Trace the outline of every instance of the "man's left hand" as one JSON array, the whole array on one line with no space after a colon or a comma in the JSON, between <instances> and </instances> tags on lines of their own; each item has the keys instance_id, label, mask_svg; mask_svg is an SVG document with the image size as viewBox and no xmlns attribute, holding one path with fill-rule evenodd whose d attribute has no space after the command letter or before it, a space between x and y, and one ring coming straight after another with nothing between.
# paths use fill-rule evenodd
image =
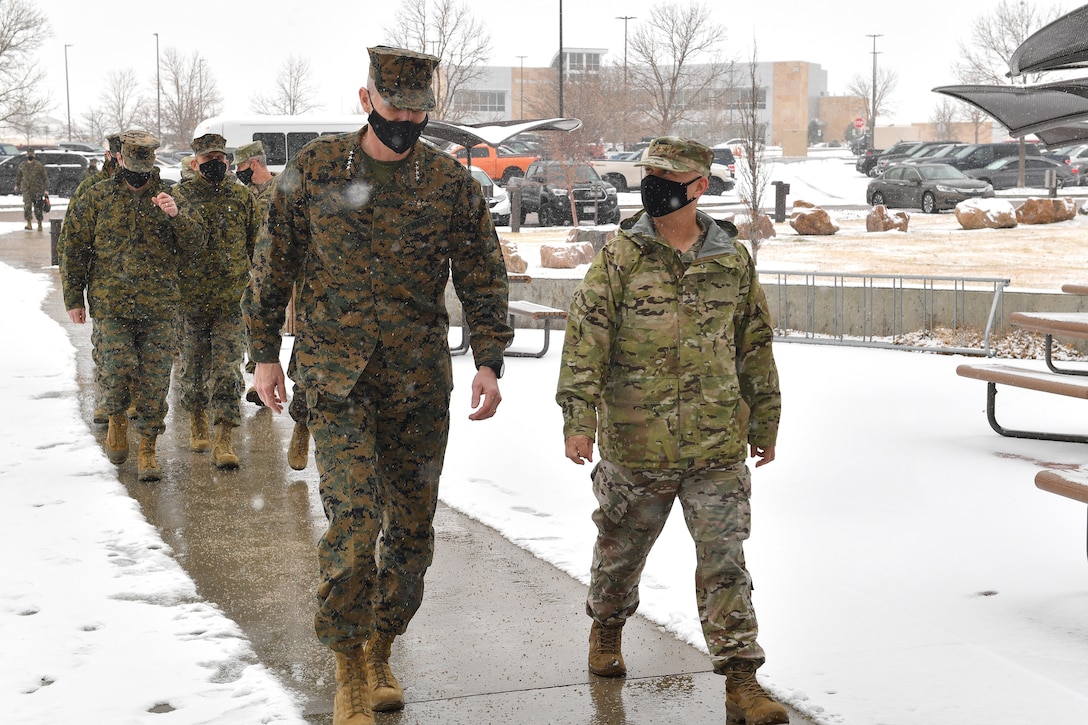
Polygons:
<instances>
[{"instance_id":1,"label":"man's left hand","mask_svg":"<svg viewBox=\"0 0 1088 725\"><path fill-rule=\"evenodd\" d=\"M756 468L775 460L775 446L760 447L753 444L750 448L750 456L759 460L755 464Z\"/></svg>"},{"instance_id":2,"label":"man's left hand","mask_svg":"<svg viewBox=\"0 0 1088 725\"><path fill-rule=\"evenodd\" d=\"M490 418L494 415L501 400L501 396L495 372L489 367L481 366L474 378L471 386L472 394L471 407L476 411L469 415L469 420L482 420Z\"/></svg>"}]
</instances>

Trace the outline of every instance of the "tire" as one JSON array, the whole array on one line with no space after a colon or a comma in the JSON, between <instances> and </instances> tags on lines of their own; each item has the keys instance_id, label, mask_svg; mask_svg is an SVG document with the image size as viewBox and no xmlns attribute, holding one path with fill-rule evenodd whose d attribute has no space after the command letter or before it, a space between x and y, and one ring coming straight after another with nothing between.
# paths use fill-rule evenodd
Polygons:
<instances>
[{"instance_id":1,"label":"tire","mask_svg":"<svg viewBox=\"0 0 1088 725\"><path fill-rule=\"evenodd\" d=\"M558 211L550 204L541 204L537 212L538 218L538 226L545 227L555 226L558 222Z\"/></svg>"},{"instance_id":2,"label":"tire","mask_svg":"<svg viewBox=\"0 0 1088 725\"><path fill-rule=\"evenodd\" d=\"M517 177L524 177L524 171L517 167L509 167L502 172L501 183L504 187L509 184L510 179Z\"/></svg>"},{"instance_id":3,"label":"tire","mask_svg":"<svg viewBox=\"0 0 1088 725\"><path fill-rule=\"evenodd\" d=\"M621 219L621 211L618 206L602 223L609 224L618 224Z\"/></svg>"},{"instance_id":4,"label":"tire","mask_svg":"<svg viewBox=\"0 0 1088 725\"><path fill-rule=\"evenodd\" d=\"M882 205L886 205L885 198L881 192L874 192L872 196L871 205L873 206Z\"/></svg>"},{"instance_id":5,"label":"tire","mask_svg":"<svg viewBox=\"0 0 1088 725\"><path fill-rule=\"evenodd\" d=\"M929 214L937 213L939 211L935 197L933 193L928 191L923 194L921 204L922 212Z\"/></svg>"},{"instance_id":6,"label":"tire","mask_svg":"<svg viewBox=\"0 0 1088 725\"><path fill-rule=\"evenodd\" d=\"M726 189L726 185L724 181L716 177L711 177L709 180L707 195L717 196L721 195Z\"/></svg>"},{"instance_id":7,"label":"tire","mask_svg":"<svg viewBox=\"0 0 1088 725\"><path fill-rule=\"evenodd\" d=\"M610 183L616 188L617 192L624 193L629 191L626 179L622 174L610 173L603 176L603 181Z\"/></svg>"}]
</instances>

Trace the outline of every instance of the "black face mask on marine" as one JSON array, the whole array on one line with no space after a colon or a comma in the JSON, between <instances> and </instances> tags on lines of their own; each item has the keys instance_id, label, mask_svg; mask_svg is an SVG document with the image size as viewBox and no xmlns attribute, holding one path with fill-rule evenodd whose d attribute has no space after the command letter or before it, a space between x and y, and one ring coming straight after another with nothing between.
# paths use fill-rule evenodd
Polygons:
<instances>
[{"instance_id":1,"label":"black face mask on marine","mask_svg":"<svg viewBox=\"0 0 1088 725\"><path fill-rule=\"evenodd\" d=\"M140 189L147 184L151 176L151 172L136 172L122 167L121 173L125 181L134 188Z\"/></svg>"},{"instance_id":2,"label":"black face mask on marine","mask_svg":"<svg viewBox=\"0 0 1088 725\"><path fill-rule=\"evenodd\" d=\"M368 115L368 122L378 139L386 146L396 154L401 154L411 149L422 134L430 117L426 117L420 124L409 121L390 121L379 114L375 109Z\"/></svg>"},{"instance_id":3,"label":"black face mask on marine","mask_svg":"<svg viewBox=\"0 0 1088 725\"><path fill-rule=\"evenodd\" d=\"M664 216L692 203L695 199L687 197L687 187L702 177L697 177L688 182L682 182L672 181L656 175L648 175L642 179L641 188L641 197L643 206L649 215L654 218Z\"/></svg>"},{"instance_id":4,"label":"black face mask on marine","mask_svg":"<svg viewBox=\"0 0 1088 725\"><path fill-rule=\"evenodd\" d=\"M245 185L250 185L252 182L252 178L255 170L252 167L248 169L235 171L235 174L239 181Z\"/></svg>"},{"instance_id":5,"label":"black face mask on marine","mask_svg":"<svg viewBox=\"0 0 1088 725\"><path fill-rule=\"evenodd\" d=\"M227 166L223 160L219 159L211 159L199 165L200 173L213 184L219 184L225 177Z\"/></svg>"}]
</instances>

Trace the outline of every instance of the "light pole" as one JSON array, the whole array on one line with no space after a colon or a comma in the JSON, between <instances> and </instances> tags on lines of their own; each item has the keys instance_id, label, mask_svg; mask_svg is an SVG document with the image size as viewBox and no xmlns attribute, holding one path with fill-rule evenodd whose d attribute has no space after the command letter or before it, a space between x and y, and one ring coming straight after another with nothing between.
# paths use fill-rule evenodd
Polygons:
<instances>
[{"instance_id":1,"label":"light pole","mask_svg":"<svg viewBox=\"0 0 1088 725\"><path fill-rule=\"evenodd\" d=\"M563 51L563 5L562 0L559 0L559 67L558 71L559 85L559 92L558 99L559 103L558 116L563 117L564 113L563 96L564 74L565 59Z\"/></svg>"},{"instance_id":2,"label":"light pole","mask_svg":"<svg viewBox=\"0 0 1088 725\"><path fill-rule=\"evenodd\" d=\"M873 38L873 49L872 53L873 57L872 83L871 94L870 124L869 125L870 139L869 146L875 148L875 134L877 110L877 62L876 39L883 36L880 34L868 34L867 37Z\"/></svg>"},{"instance_id":3,"label":"light pole","mask_svg":"<svg viewBox=\"0 0 1088 725\"><path fill-rule=\"evenodd\" d=\"M628 21L635 18L637 16L616 16L616 19L621 19L624 23L624 54L623 58L624 72L624 97L626 100L629 94L628 87L628 65L627 58L628 36ZM626 151L628 139L628 116L630 105L625 99L622 124L622 140Z\"/></svg>"},{"instance_id":4,"label":"light pole","mask_svg":"<svg viewBox=\"0 0 1088 725\"><path fill-rule=\"evenodd\" d=\"M68 60L68 48L73 46L71 44L64 44L65 68L66 96L67 115L68 141L71 142L72 138L71 111L70 106L69 75Z\"/></svg>"},{"instance_id":5,"label":"light pole","mask_svg":"<svg viewBox=\"0 0 1088 725\"><path fill-rule=\"evenodd\" d=\"M161 140L162 136L161 125L161 83L159 51L159 33L155 32L154 35L156 39L156 74L157 118L157 137Z\"/></svg>"},{"instance_id":6,"label":"light pole","mask_svg":"<svg viewBox=\"0 0 1088 725\"><path fill-rule=\"evenodd\" d=\"M518 55L520 63L519 93L520 101L519 119L524 121L524 61L525 55Z\"/></svg>"}]
</instances>

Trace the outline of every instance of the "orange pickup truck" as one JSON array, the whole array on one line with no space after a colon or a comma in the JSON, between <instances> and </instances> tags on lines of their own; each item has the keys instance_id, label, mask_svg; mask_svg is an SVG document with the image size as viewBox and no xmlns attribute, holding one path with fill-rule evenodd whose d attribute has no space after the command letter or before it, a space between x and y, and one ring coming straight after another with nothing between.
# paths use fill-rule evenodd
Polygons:
<instances>
[{"instance_id":1,"label":"orange pickup truck","mask_svg":"<svg viewBox=\"0 0 1088 725\"><path fill-rule=\"evenodd\" d=\"M501 145L497 148L486 144L480 144L472 148L471 166L484 170L494 181L504 186L514 177L523 177L529 165L539 158L535 155L518 153L508 147ZM463 146L457 146L450 151L462 164L469 165L466 150Z\"/></svg>"}]
</instances>

